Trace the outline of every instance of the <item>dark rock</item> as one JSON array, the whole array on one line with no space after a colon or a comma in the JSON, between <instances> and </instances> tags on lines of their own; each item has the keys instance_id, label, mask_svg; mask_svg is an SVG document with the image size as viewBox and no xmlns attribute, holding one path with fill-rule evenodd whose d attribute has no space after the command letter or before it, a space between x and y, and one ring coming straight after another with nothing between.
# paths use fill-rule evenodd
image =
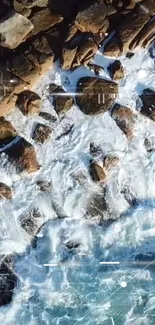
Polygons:
<instances>
[{"instance_id":1,"label":"dark rock","mask_svg":"<svg viewBox=\"0 0 155 325\"><path fill-rule=\"evenodd\" d=\"M147 117L153 120L154 122L155 120L155 91L152 90L148 88L146 89L144 89L143 93L140 97L142 101L143 105L140 112Z\"/></svg>"},{"instance_id":2,"label":"dark rock","mask_svg":"<svg viewBox=\"0 0 155 325\"><path fill-rule=\"evenodd\" d=\"M42 214L40 212L38 209L32 209L27 213L23 214L20 219L21 227L32 237L34 237L38 232L40 228L43 224L44 223Z\"/></svg>"},{"instance_id":3,"label":"dark rock","mask_svg":"<svg viewBox=\"0 0 155 325\"><path fill-rule=\"evenodd\" d=\"M155 151L155 137L154 139L152 138L146 138L144 141L144 145L146 149L147 152L150 153Z\"/></svg>"},{"instance_id":4,"label":"dark rock","mask_svg":"<svg viewBox=\"0 0 155 325\"><path fill-rule=\"evenodd\" d=\"M80 244L81 243L70 241L66 242L63 244L68 248L66 249L71 250L79 248Z\"/></svg>"},{"instance_id":5,"label":"dark rock","mask_svg":"<svg viewBox=\"0 0 155 325\"><path fill-rule=\"evenodd\" d=\"M11 187L9 187L5 184L4 183L0 183L0 200L5 198L6 199L10 200L12 197L12 190L9 188Z\"/></svg>"},{"instance_id":6,"label":"dark rock","mask_svg":"<svg viewBox=\"0 0 155 325\"><path fill-rule=\"evenodd\" d=\"M5 150L5 152L8 156L10 160L16 163L17 170L21 172L22 171L26 170L28 174L29 173L32 173L38 171L40 167L37 161L35 150L33 146L23 138L19 138L19 140L14 144L10 147Z\"/></svg>"},{"instance_id":7,"label":"dark rock","mask_svg":"<svg viewBox=\"0 0 155 325\"><path fill-rule=\"evenodd\" d=\"M108 69L110 73L111 78L114 80L116 80L124 78L124 70L122 66L120 61L118 60L115 61L109 65Z\"/></svg>"},{"instance_id":8,"label":"dark rock","mask_svg":"<svg viewBox=\"0 0 155 325\"><path fill-rule=\"evenodd\" d=\"M103 158L103 152L100 146L96 144L93 142L91 142L90 145L89 152L90 150L90 155L94 158L100 157Z\"/></svg>"},{"instance_id":9,"label":"dark rock","mask_svg":"<svg viewBox=\"0 0 155 325\"><path fill-rule=\"evenodd\" d=\"M4 257L0 263L0 303L0 307L9 304L12 300L14 288L15 290L17 283L17 276L14 271L13 268L13 262L11 258L12 257Z\"/></svg>"},{"instance_id":10,"label":"dark rock","mask_svg":"<svg viewBox=\"0 0 155 325\"><path fill-rule=\"evenodd\" d=\"M38 180L37 183L37 185L40 189L40 191L45 192L49 191L51 186L51 182L49 182L42 180Z\"/></svg>"},{"instance_id":11,"label":"dark rock","mask_svg":"<svg viewBox=\"0 0 155 325\"><path fill-rule=\"evenodd\" d=\"M83 112L84 113L88 115L94 115L108 111L110 109L114 102L118 92L118 85L115 83L103 79L99 79L92 77L84 77L79 80L77 86L77 90L76 100L77 104L79 107Z\"/></svg>"},{"instance_id":12,"label":"dark rock","mask_svg":"<svg viewBox=\"0 0 155 325\"><path fill-rule=\"evenodd\" d=\"M49 113L45 112L41 112L40 111L39 116L48 121L53 123L57 121L57 118Z\"/></svg>"},{"instance_id":13,"label":"dark rock","mask_svg":"<svg viewBox=\"0 0 155 325\"><path fill-rule=\"evenodd\" d=\"M90 218L95 220L95 222L98 221L100 222L106 219L107 215L107 209L108 207L106 201L105 193L105 189L104 188L103 194L97 194L93 196L89 199L86 211L86 213L85 217L90 219Z\"/></svg>"},{"instance_id":14,"label":"dark rock","mask_svg":"<svg viewBox=\"0 0 155 325\"><path fill-rule=\"evenodd\" d=\"M26 91L21 92L18 96L17 100L16 105L21 111L24 115L29 116L37 114L39 114L40 110L41 102L41 98L35 92L28 90L24 90Z\"/></svg>"},{"instance_id":15,"label":"dark rock","mask_svg":"<svg viewBox=\"0 0 155 325\"><path fill-rule=\"evenodd\" d=\"M98 33L102 28L104 24L104 20L107 14L107 9L104 3L100 4L96 3L93 3L92 5L87 8L86 9L81 7L79 12L76 18L75 24L77 28L83 32L87 32Z\"/></svg>"},{"instance_id":16,"label":"dark rock","mask_svg":"<svg viewBox=\"0 0 155 325\"><path fill-rule=\"evenodd\" d=\"M104 68L95 64L89 63L87 64L89 65L87 65L89 69L94 71L96 76L97 76L104 71Z\"/></svg>"},{"instance_id":17,"label":"dark rock","mask_svg":"<svg viewBox=\"0 0 155 325\"><path fill-rule=\"evenodd\" d=\"M56 84L51 84L49 89L50 93L53 97L54 110L55 109L57 113L57 114L64 113L65 113L73 106L74 102L73 98L69 95L60 87L55 85ZM63 95L64 93L64 97Z\"/></svg>"},{"instance_id":18,"label":"dark rock","mask_svg":"<svg viewBox=\"0 0 155 325\"><path fill-rule=\"evenodd\" d=\"M49 138L52 132L51 128L48 127L48 126L38 123L36 126L35 130L34 130L32 138L36 141L42 144Z\"/></svg>"},{"instance_id":19,"label":"dark rock","mask_svg":"<svg viewBox=\"0 0 155 325\"><path fill-rule=\"evenodd\" d=\"M154 16L155 14L155 1L153 0L143 0L142 2L141 0L141 5L144 7L146 11L148 11L150 16Z\"/></svg>"},{"instance_id":20,"label":"dark rock","mask_svg":"<svg viewBox=\"0 0 155 325\"><path fill-rule=\"evenodd\" d=\"M131 140L134 134L135 129L136 125L136 114L134 114L132 110L128 107L125 107L118 104L115 104L113 108L112 114L112 118L113 118L120 129L121 129L128 139L129 140Z\"/></svg>"},{"instance_id":21,"label":"dark rock","mask_svg":"<svg viewBox=\"0 0 155 325\"><path fill-rule=\"evenodd\" d=\"M3 117L0 117L0 146L2 147L13 141L17 136L17 132L16 131L13 127L12 124Z\"/></svg>"},{"instance_id":22,"label":"dark rock","mask_svg":"<svg viewBox=\"0 0 155 325\"><path fill-rule=\"evenodd\" d=\"M131 52L127 52L126 56L129 60L130 59L136 54L132 52Z\"/></svg>"}]
</instances>

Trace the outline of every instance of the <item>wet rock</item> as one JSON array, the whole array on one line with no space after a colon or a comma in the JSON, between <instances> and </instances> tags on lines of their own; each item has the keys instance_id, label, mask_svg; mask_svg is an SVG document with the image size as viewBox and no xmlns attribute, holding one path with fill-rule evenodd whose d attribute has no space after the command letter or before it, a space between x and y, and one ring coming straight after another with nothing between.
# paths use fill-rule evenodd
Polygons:
<instances>
[{"instance_id":1,"label":"wet rock","mask_svg":"<svg viewBox=\"0 0 155 325\"><path fill-rule=\"evenodd\" d=\"M103 193L94 195L88 200L88 204L87 206L85 218L88 218L95 221L96 222L100 222L106 219L107 217L107 206L105 194L105 190L104 188Z\"/></svg>"},{"instance_id":2,"label":"wet rock","mask_svg":"<svg viewBox=\"0 0 155 325\"><path fill-rule=\"evenodd\" d=\"M16 137L17 136L17 132L16 131L10 122L5 119L4 117L0 117L0 147L2 147L13 141Z\"/></svg>"},{"instance_id":3,"label":"wet rock","mask_svg":"<svg viewBox=\"0 0 155 325\"><path fill-rule=\"evenodd\" d=\"M110 155L106 155L104 158L103 163L103 167L106 174L108 174L108 172L112 170L115 166L117 166L120 160L118 157Z\"/></svg>"},{"instance_id":4,"label":"wet rock","mask_svg":"<svg viewBox=\"0 0 155 325\"><path fill-rule=\"evenodd\" d=\"M15 49L25 38L28 33L33 29L33 24L25 17L14 11L11 11L0 23L0 45L11 49Z\"/></svg>"},{"instance_id":5,"label":"wet rock","mask_svg":"<svg viewBox=\"0 0 155 325\"><path fill-rule=\"evenodd\" d=\"M147 138L144 140L144 145L146 149L147 152L150 153L154 151L155 151L155 138L149 138L151 137Z\"/></svg>"},{"instance_id":6,"label":"wet rock","mask_svg":"<svg viewBox=\"0 0 155 325\"><path fill-rule=\"evenodd\" d=\"M45 9L40 10L37 12L35 12L33 16L31 16L30 20L34 27L32 31L29 33L28 37L31 37L39 33L40 32L42 32L59 23L64 19L59 15L54 14L47 8L43 8Z\"/></svg>"},{"instance_id":7,"label":"wet rock","mask_svg":"<svg viewBox=\"0 0 155 325\"><path fill-rule=\"evenodd\" d=\"M14 271L13 268L13 261L10 256L1 259L3 260L0 263L0 293L1 291L0 298L0 307L9 304L12 300L13 296L13 292L16 287L17 283L17 276Z\"/></svg>"},{"instance_id":8,"label":"wet rock","mask_svg":"<svg viewBox=\"0 0 155 325\"><path fill-rule=\"evenodd\" d=\"M34 208L27 213L23 214L20 218L20 223L22 228L32 237L34 237L38 232L41 226L43 225L44 221L43 215L41 214L39 210Z\"/></svg>"},{"instance_id":9,"label":"wet rock","mask_svg":"<svg viewBox=\"0 0 155 325\"><path fill-rule=\"evenodd\" d=\"M72 49L64 47L62 53L62 69L66 70L70 70L72 68L74 60L75 60L76 55L77 51L77 47L76 47Z\"/></svg>"},{"instance_id":10,"label":"wet rock","mask_svg":"<svg viewBox=\"0 0 155 325\"><path fill-rule=\"evenodd\" d=\"M118 57L120 54L121 53L120 48L119 42L117 38L116 39L116 35L114 35L106 44L104 47L103 52L104 55L107 56L114 57Z\"/></svg>"},{"instance_id":11,"label":"wet rock","mask_svg":"<svg viewBox=\"0 0 155 325\"><path fill-rule=\"evenodd\" d=\"M125 107L118 104L115 104L112 113L112 117L115 121L119 128L121 129L128 139L129 140L131 140L134 135L134 133L136 125L136 118L137 120L136 114L134 114L132 110L128 107Z\"/></svg>"},{"instance_id":12,"label":"wet rock","mask_svg":"<svg viewBox=\"0 0 155 325\"><path fill-rule=\"evenodd\" d=\"M146 44L144 43L148 41L147 40L151 37L152 37L153 34L155 30L155 20L153 19L149 21L142 29L135 38L130 45L130 49L133 50L138 46L141 46Z\"/></svg>"},{"instance_id":13,"label":"wet rock","mask_svg":"<svg viewBox=\"0 0 155 325\"><path fill-rule=\"evenodd\" d=\"M87 65L90 70L94 71L95 75L97 76L103 72L104 70L104 68L95 64L89 63L87 64L89 65Z\"/></svg>"},{"instance_id":14,"label":"wet rock","mask_svg":"<svg viewBox=\"0 0 155 325\"><path fill-rule=\"evenodd\" d=\"M49 89L50 93L53 97L54 110L55 109L57 113L58 114L67 112L72 106L73 106L74 102L73 98L69 95L60 87L55 85L56 84L51 84Z\"/></svg>"},{"instance_id":15,"label":"wet rock","mask_svg":"<svg viewBox=\"0 0 155 325\"><path fill-rule=\"evenodd\" d=\"M26 173L32 173L38 171L40 167L37 161L35 150L33 146L23 138L19 138L17 142L10 147L5 150L5 152L8 156L11 161L16 163L16 167L19 172L26 171L28 172Z\"/></svg>"},{"instance_id":16,"label":"wet rock","mask_svg":"<svg viewBox=\"0 0 155 325\"><path fill-rule=\"evenodd\" d=\"M91 60L91 59L97 51L98 49L98 47L94 41L93 38L89 37L90 38L87 38L82 42L81 43L77 49L77 50L72 66L74 67L82 65L80 64L85 64Z\"/></svg>"},{"instance_id":17,"label":"wet rock","mask_svg":"<svg viewBox=\"0 0 155 325\"><path fill-rule=\"evenodd\" d=\"M96 3L93 3L92 5L85 9L84 7L84 9L81 7L79 12L76 18L75 24L77 28L83 32L87 32L98 33L102 28L104 24L104 20L107 14L107 9L104 3L100 4Z\"/></svg>"},{"instance_id":18,"label":"wet rock","mask_svg":"<svg viewBox=\"0 0 155 325\"><path fill-rule=\"evenodd\" d=\"M56 140L58 140L63 137L68 135L70 133L74 126L74 124L70 124L72 125L69 124L68 125L64 125L63 128L63 129L61 133L61 134L56 137Z\"/></svg>"},{"instance_id":19,"label":"wet rock","mask_svg":"<svg viewBox=\"0 0 155 325\"><path fill-rule=\"evenodd\" d=\"M40 111L39 116L48 121L52 123L56 122L57 120L57 118L49 113L47 112L41 112Z\"/></svg>"},{"instance_id":20,"label":"wet rock","mask_svg":"<svg viewBox=\"0 0 155 325\"><path fill-rule=\"evenodd\" d=\"M9 188L11 187L9 187L5 184L0 182L0 200L5 198L6 199L10 200L12 197L12 190Z\"/></svg>"},{"instance_id":21,"label":"wet rock","mask_svg":"<svg viewBox=\"0 0 155 325\"><path fill-rule=\"evenodd\" d=\"M103 166L101 166L96 162L92 160L91 159L89 168L91 177L94 182L105 182L106 178L106 174L103 168Z\"/></svg>"},{"instance_id":22,"label":"wet rock","mask_svg":"<svg viewBox=\"0 0 155 325\"><path fill-rule=\"evenodd\" d=\"M28 90L26 90L22 92L18 95L17 103L16 101L16 106L20 109L22 113L26 116L38 115L40 111L41 103L41 98L35 92Z\"/></svg>"},{"instance_id":23,"label":"wet rock","mask_svg":"<svg viewBox=\"0 0 155 325\"><path fill-rule=\"evenodd\" d=\"M76 100L77 104L79 107L83 112L84 113L88 115L94 115L108 111L110 109L114 102L118 92L118 86L116 83L102 79L98 79L93 77L84 77L79 80L77 86L77 90Z\"/></svg>"},{"instance_id":24,"label":"wet rock","mask_svg":"<svg viewBox=\"0 0 155 325\"><path fill-rule=\"evenodd\" d=\"M111 78L114 80L116 80L124 78L124 68L122 66L120 61L118 60L115 61L109 65L108 69L110 73Z\"/></svg>"},{"instance_id":25,"label":"wet rock","mask_svg":"<svg viewBox=\"0 0 155 325\"><path fill-rule=\"evenodd\" d=\"M32 138L37 142L41 143L42 144L49 138L52 132L51 128L45 125L38 123L36 126L35 130L34 130Z\"/></svg>"},{"instance_id":26,"label":"wet rock","mask_svg":"<svg viewBox=\"0 0 155 325\"><path fill-rule=\"evenodd\" d=\"M97 144L93 142L91 142L90 145L89 152L90 150L90 155L94 158L102 157L101 158L102 160L103 156L103 152L100 146Z\"/></svg>"},{"instance_id":27,"label":"wet rock","mask_svg":"<svg viewBox=\"0 0 155 325\"><path fill-rule=\"evenodd\" d=\"M143 93L140 97L142 101L141 114L142 114L147 117L153 120L154 122L155 120L155 91L152 90L148 88L146 89L144 89Z\"/></svg>"},{"instance_id":28,"label":"wet rock","mask_svg":"<svg viewBox=\"0 0 155 325\"><path fill-rule=\"evenodd\" d=\"M49 191L51 186L51 182L49 182L42 180L38 180L37 182L37 186L41 189L39 190L43 192L48 192Z\"/></svg>"},{"instance_id":29,"label":"wet rock","mask_svg":"<svg viewBox=\"0 0 155 325\"><path fill-rule=\"evenodd\" d=\"M80 243L72 241L67 241L69 242L65 242L64 245L68 248L66 249L71 250L79 248L80 244Z\"/></svg>"}]
</instances>

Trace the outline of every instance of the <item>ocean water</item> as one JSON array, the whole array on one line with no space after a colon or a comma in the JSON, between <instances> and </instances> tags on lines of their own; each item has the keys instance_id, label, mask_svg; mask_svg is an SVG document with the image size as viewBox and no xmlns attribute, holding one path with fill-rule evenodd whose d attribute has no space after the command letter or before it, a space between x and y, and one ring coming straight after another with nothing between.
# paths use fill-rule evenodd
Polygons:
<instances>
[{"instance_id":1,"label":"ocean water","mask_svg":"<svg viewBox=\"0 0 155 325\"><path fill-rule=\"evenodd\" d=\"M35 90L43 97L42 111L50 112L58 118L52 125L53 132L51 138L43 146L34 143L31 136L35 122L44 122L41 117L25 118L16 108L8 117L20 135L23 136L34 145L41 168L39 172L29 176L25 173L19 175L4 156L0 161L0 180L13 187L13 199L9 202L4 201L0 203L0 254L12 254L16 256L15 271L18 277L18 285L14 292L12 304L0 308L0 323L4 325L107 325L155 325L155 165L155 152L147 153L144 144L146 137L155 140L155 123L139 114L133 140L129 143L124 135L111 118L108 112L94 117L86 116L75 106L63 117L57 117L52 105L52 99L49 95L47 85L52 82L63 86L66 90L74 92L76 88L76 83L80 76L92 76L93 72L81 67L73 72L62 71L57 64L48 73L39 80ZM109 218L115 221L101 225L91 218L85 218L86 207L92 195L99 195L103 190L102 185L97 185L92 182L88 172L89 154L89 146L90 142L98 143L105 152L117 154L120 159L119 164L108 180L108 191L107 198L109 209ZM130 107L135 111L139 111L141 104L138 96L147 86L155 90L155 79L154 60L148 51L139 49L133 58L129 59L122 57L120 59L126 71L125 78L119 81L119 91L117 102ZM31 239L20 226L19 217L31 208L37 206L44 215L42 222L46 224L40 230L35 246L31 244ZM99 51L94 58L94 62L104 67L104 73L99 77L108 79L107 66L115 59L105 58ZM35 182L41 178L52 182L51 191L47 194L40 194ZM123 188L128 188L137 199L137 204L131 208L121 192ZM76 248L68 250L64 244L68 242L77 243ZM71 130L65 137L61 135L72 126ZM136 262L138 254L140 263ZM112 264L101 264L104 262Z\"/></svg>"}]
</instances>

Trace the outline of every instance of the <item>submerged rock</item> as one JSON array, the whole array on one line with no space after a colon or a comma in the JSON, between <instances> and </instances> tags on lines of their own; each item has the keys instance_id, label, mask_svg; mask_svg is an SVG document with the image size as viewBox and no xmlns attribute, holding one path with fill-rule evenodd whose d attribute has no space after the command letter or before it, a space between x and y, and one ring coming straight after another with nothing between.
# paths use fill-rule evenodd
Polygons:
<instances>
[{"instance_id":1,"label":"submerged rock","mask_svg":"<svg viewBox=\"0 0 155 325\"><path fill-rule=\"evenodd\" d=\"M95 115L101 113L103 113L109 110L115 101L118 91L118 86L116 83L102 79L100 79L93 77L83 77L78 81L77 88L76 102L79 107L83 112L84 113L88 115Z\"/></svg>"},{"instance_id":2,"label":"submerged rock","mask_svg":"<svg viewBox=\"0 0 155 325\"><path fill-rule=\"evenodd\" d=\"M12 197L12 191L10 187L5 184L0 182L0 200L2 199L6 199L10 200Z\"/></svg>"},{"instance_id":3,"label":"submerged rock","mask_svg":"<svg viewBox=\"0 0 155 325\"><path fill-rule=\"evenodd\" d=\"M12 257L4 257L6 258L2 258L2 262L0 262L0 307L9 304L12 300L13 296L13 292L16 287L17 283L17 276L14 271L13 268L13 262L11 258Z\"/></svg>"},{"instance_id":4,"label":"submerged rock","mask_svg":"<svg viewBox=\"0 0 155 325\"><path fill-rule=\"evenodd\" d=\"M33 133L32 138L36 141L42 144L49 138L52 132L51 128L45 125L38 123L36 126L36 127Z\"/></svg>"},{"instance_id":5,"label":"submerged rock","mask_svg":"<svg viewBox=\"0 0 155 325\"><path fill-rule=\"evenodd\" d=\"M22 228L32 237L34 237L38 232L41 226L43 225L44 221L43 216L40 212L39 210L34 208L27 213L23 214L20 218L20 223Z\"/></svg>"},{"instance_id":6,"label":"submerged rock","mask_svg":"<svg viewBox=\"0 0 155 325\"><path fill-rule=\"evenodd\" d=\"M141 113L142 114L154 121L155 121L155 91L152 90L148 88L146 89L144 89L143 93L140 97L142 101L143 104L140 111Z\"/></svg>"},{"instance_id":7,"label":"submerged rock","mask_svg":"<svg viewBox=\"0 0 155 325\"><path fill-rule=\"evenodd\" d=\"M17 137L17 133L16 131L10 122L5 119L4 117L0 117L0 147L2 147L8 144L9 143L10 143Z\"/></svg>"},{"instance_id":8,"label":"submerged rock","mask_svg":"<svg viewBox=\"0 0 155 325\"><path fill-rule=\"evenodd\" d=\"M39 190L43 192L48 192L49 191L51 186L51 182L49 182L42 180L38 180L37 182L37 186L41 189Z\"/></svg>"}]
</instances>

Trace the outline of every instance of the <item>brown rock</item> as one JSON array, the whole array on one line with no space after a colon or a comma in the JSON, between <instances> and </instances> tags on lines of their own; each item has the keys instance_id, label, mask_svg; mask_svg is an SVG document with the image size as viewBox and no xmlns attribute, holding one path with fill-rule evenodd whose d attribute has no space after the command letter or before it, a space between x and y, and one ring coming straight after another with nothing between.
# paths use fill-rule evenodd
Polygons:
<instances>
[{"instance_id":1,"label":"brown rock","mask_svg":"<svg viewBox=\"0 0 155 325\"><path fill-rule=\"evenodd\" d=\"M118 57L121 53L119 42L117 38L116 39L116 35L114 35L106 44L104 47L103 52L104 55L112 57Z\"/></svg>"},{"instance_id":2,"label":"brown rock","mask_svg":"<svg viewBox=\"0 0 155 325\"><path fill-rule=\"evenodd\" d=\"M56 110L57 114L64 113L66 112L73 106L74 102L73 98L69 95L60 87L55 85L56 84L51 84L49 89L51 94L52 94L53 98L54 109ZM64 93L64 97L63 95Z\"/></svg>"},{"instance_id":3,"label":"brown rock","mask_svg":"<svg viewBox=\"0 0 155 325\"><path fill-rule=\"evenodd\" d=\"M49 138L52 132L52 131L48 126L41 124L37 123L39 124L37 124L32 137L34 140L42 144Z\"/></svg>"},{"instance_id":4,"label":"brown rock","mask_svg":"<svg viewBox=\"0 0 155 325\"><path fill-rule=\"evenodd\" d=\"M153 19L149 21L142 29L135 38L130 45L130 49L133 50L138 46L142 46L146 42L148 38L152 36L152 35L155 30L155 20Z\"/></svg>"},{"instance_id":5,"label":"brown rock","mask_svg":"<svg viewBox=\"0 0 155 325\"><path fill-rule=\"evenodd\" d=\"M11 161L15 162L18 170L20 172L26 170L28 174L29 173L32 173L38 171L40 167L37 161L35 150L33 146L23 138L19 138L19 140L12 146L6 149L5 152L7 154Z\"/></svg>"},{"instance_id":6,"label":"brown rock","mask_svg":"<svg viewBox=\"0 0 155 325\"><path fill-rule=\"evenodd\" d=\"M142 0L140 4L144 9L144 10L148 11L150 16L154 16L155 14L155 1L153 0L143 0L143 2Z\"/></svg>"},{"instance_id":7,"label":"brown rock","mask_svg":"<svg viewBox=\"0 0 155 325\"><path fill-rule=\"evenodd\" d=\"M34 27L32 31L28 34L28 38L46 30L55 25L61 22L64 19L59 15L54 14L47 8L45 8L40 11L34 13L30 20Z\"/></svg>"},{"instance_id":8,"label":"brown rock","mask_svg":"<svg viewBox=\"0 0 155 325\"><path fill-rule=\"evenodd\" d=\"M124 68L122 66L120 61L118 60L115 61L109 65L108 69L110 73L111 78L114 80L116 80L124 78Z\"/></svg>"},{"instance_id":9,"label":"brown rock","mask_svg":"<svg viewBox=\"0 0 155 325\"><path fill-rule=\"evenodd\" d=\"M108 155L104 157L103 166L104 170L106 174L110 171L116 166L118 165L119 161L120 161L118 157L113 156L109 155Z\"/></svg>"},{"instance_id":10,"label":"brown rock","mask_svg":"<svg viewBox=\"0 0 155 325\"><path fill-rule=\"evenodd\" d=\"M17 3L18 1L21 5L22 3L24 7L27 8L31 8L35 6L44 7L47 5L48 1L49 0L17 0Z\"/></svg>"},{"instance_id":11,"label":"brown rock","mask_svg":"<svg viewBox=\"0 0 155 325\"><path fill-rule=\"evenodd\" d=\"M40 110L41 102L41 98L34 92L29 90L25 90L18 95L18 99L17 100L16 105L21 111L25 116L29 116L37 114L39 114Z\"/></svg>"},{"instance_id":12,"label":"brown rock","mask_svg":"<svg viewBox=\"0 0 155 325\"><path fill-rule=\"evenodd\" d=\"M104 20L107 14L107 10L105 5L104 3L100 4L96 3L93 3L92 5L85 9L83 9L81 8L76 18L75 23L76 27L83 32L87 32L98 33L102 28L104 24Z\"/></svg>"},{"instance_id":13,"label":"brown rock","mask_svg":"<svg viewBox=\"0 0 155 325\"><path fill-rule=\"evenodd\" d=\"M120 129L121 129L128 139L129 140L131 140L134 134L136 123L136 116L133 112L129 107L120 106L119 104L115 104L113 110L112 114L112 118L113 118Z\"/></svg>"},{"instance_id":14,"label":"brown rock","mask_svg":"<svg viewBox=\"0 0 155 325\"><path fill-rule=\"evenodd\" d=\"M12 192L10 188L11 187L9 187L5 184L4 183L0 183L0 200L5 198L6 199L10 200L12 197Z\"/></svg>"},{"instance_id":15,"label":"brown rock","mask_svg":"<svg viewBox=\"0 0 155 325\"><path fill-rule=\"evenodd\" d=\"M75 59L77 51L77 47L76 47L72 49L64 48L63 47L62 56L62 69L67 70L71 69L73 65L73 63Z\"/></svg>"},{"instance_id":16,"label":"brown rock","mask_svg":"<svg viewBox=\"0 0 155 325\"><path fill-rule=\"evenodd\" d=\"M89 170L90 168L90 173L91 177L94 182L105 182L106 178L106 174L102 166L101 166L94 161L91 160L90 163Z\"/></svg>"},{"instance_id":17,"label":"brown rock","mask_svg":"<svg viewBox=\"0 0 155 325\"><path fill-rule=\"evenodd\" d=\"M152 90L148 88L146 89L144 89L143 93L140 97L142 101L142 107L140 112L147 117L148 117L154 121L155 121L155 91Z\"/></svg>"},{"instance_id":18,"label":"brown rock","mask_svg":"<svg viewBox=\"0 0 155 325\"><path fill-rule=\"evenodd\" d=\"M14 11L11 11L7 16L7 17L3 19L4 20L0 22L0 45L11 49L15 49L25 38L28 33L33 29L33 24L25 17L18 13Z\"/></svg>"},{"instance_id":19,"label":"brown rock","mask_svg":"<svg viewBox=\"0 0 155 325\"><path fill-rule=\"evenodd\" d=\"M80 66L82 64L87 64L91 59L97 51L98 49L98 48L96 44L92 38L90 37L91 38L87 39L78 47L77 52L75 58L73 62L73 67Z\"/></svg>"},{"instance_id":20,"label":"brown rock","mask_svg":"<svg viewBox=\"0 0 155 325\"><path fill-rule=\"evenodd\" d=\"M25 8L22 3L20 3L16 0L14 0L13 3L13 4L15 11L28 18L29 17L31 13L31 9L29 8Z\"/></svg>"},{"instance_id":21,"label":"brown rock","mask_svg":"<svg viewBox=\"0 0 155 325\"><path fill-rule=\"evenodd\" d=\"M117 95L118 89L118 88L117 84L103 79L99 79L92 77L84 77L79 80L77 86L77 90L76 100L77 104L79 107L83 112L84 113L88 115L95 115L101 113L103 113L109 110L113 104Z\"/></svg>"},{"instance_id":22,"label":"brown rock","mask_svg":"<svg viewBox=\"0 0 155 325\"><path fill-rule=\"evenodd\" d=\"M12 124L3 117L0 117L0 146L3 146L9 143L15 139L17 135L17 133L15 129L13 128Z\"/></svg>"},{"instance_id":23,"label":"brown rock","mask_svg":"<svg viewBox=\"0 0 155 325\"><path fill-rule=\"evenodd\" d=\"M87 64L89 65L87 65L90 70L94 71L95 75L97 76L104 71L104 68L95 64L89 63Z\"/></svg>"}]
</instances>

